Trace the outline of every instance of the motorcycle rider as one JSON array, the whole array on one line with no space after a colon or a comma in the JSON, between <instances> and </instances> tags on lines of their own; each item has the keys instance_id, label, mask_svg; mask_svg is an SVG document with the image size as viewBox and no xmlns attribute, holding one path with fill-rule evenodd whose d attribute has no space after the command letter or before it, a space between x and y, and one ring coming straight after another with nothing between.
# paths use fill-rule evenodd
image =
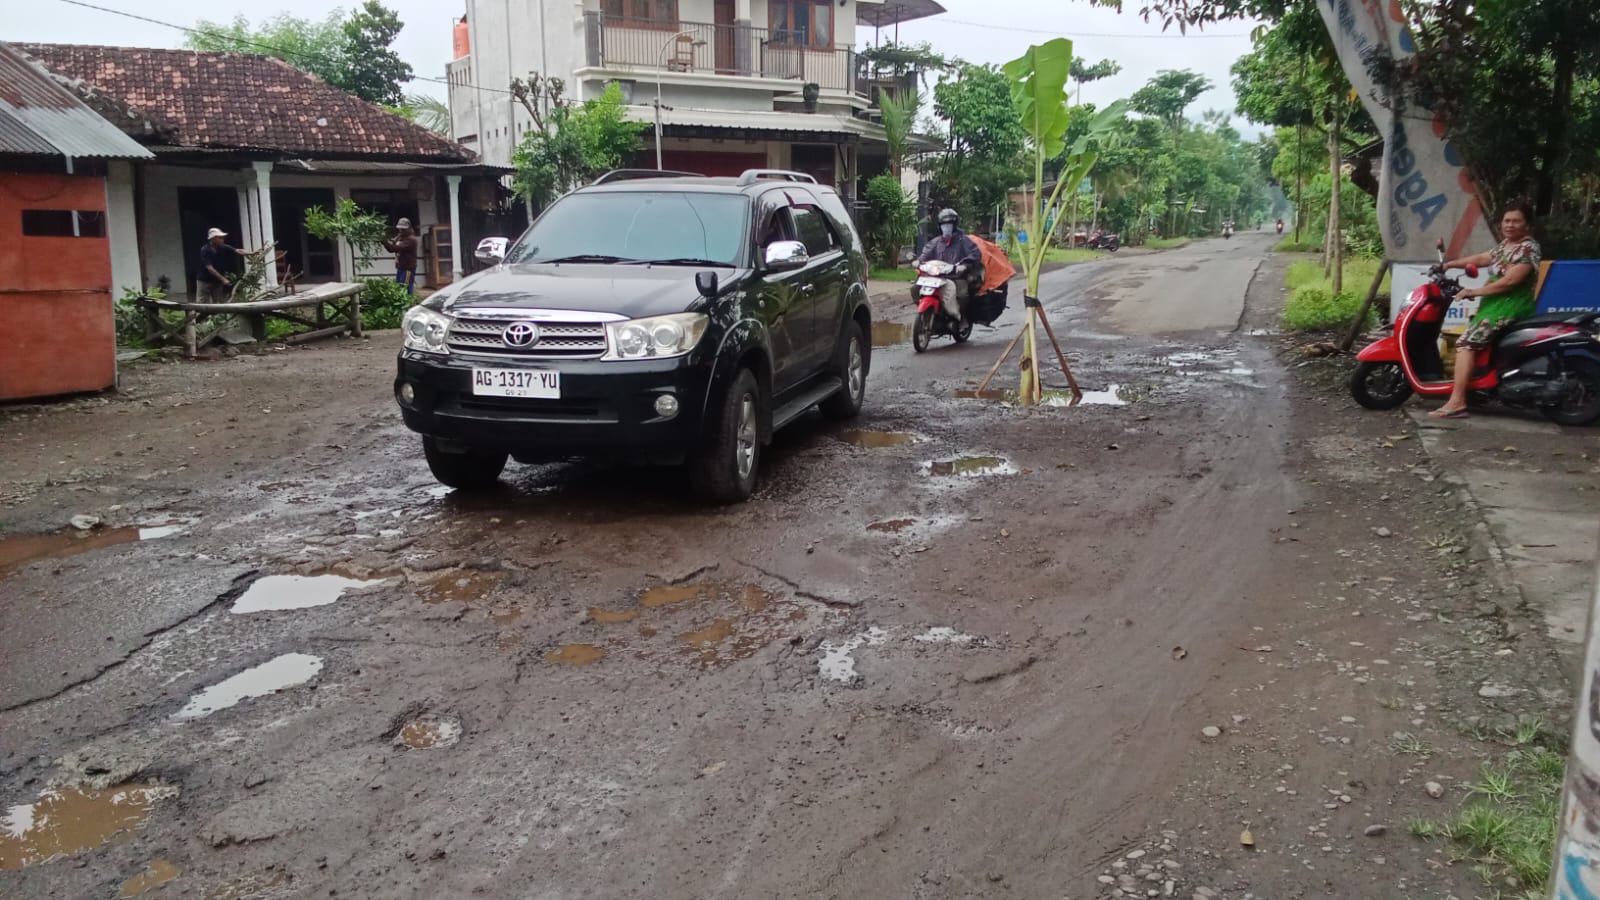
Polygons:
<instances>
[{"instance_id":1,"label":"motorcycle rider","mask_svg":"<svg viewBox=\"0 0 1600 900\"><path fill-rule=\"evenodd\" d=\"M928 242L917 259L917 265L936 259L949 263L955 267L950 277L952 281L941 293L941 301L947 314L956 319L961 318L960 301L974 294L978 286L977 279L981 277L981 251L977 245L959 226L959 215L955 210L947 208L940 211L937 218L942 233Z\"/></svg>"}]
</instances>

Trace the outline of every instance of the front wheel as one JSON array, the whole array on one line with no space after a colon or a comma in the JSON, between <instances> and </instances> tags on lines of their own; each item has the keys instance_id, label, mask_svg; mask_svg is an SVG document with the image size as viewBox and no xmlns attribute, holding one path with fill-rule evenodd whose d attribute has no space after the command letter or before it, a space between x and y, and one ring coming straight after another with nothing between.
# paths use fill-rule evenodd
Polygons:
<instances>
[{"instance_id":1,"label":"front wheel","mask_svg":"<svg viewBox=\"0 0 1600 900\"><path fill-rule=\"evenodd\" d=\"M715 419L707 424L710 430L706 441L689 463L690 481L695 494L709 502L723 504L746 501L752 494L756 484L761 453L760 426L761 393L755 375L748 369L742 369L715 408Z\"/></svg>"},{"instance_id":2,"label":"front wheel","mask_svg":"<svg viewBox=\"0 0 1600 900\"><path fill-rule=\"evenodd\" d=\"M918 314L913 327L912 344L915 352L920 353L924 352L930 347L934 325L935 312L930 310Z\"/></svg>"},{"instance_id":3,"label":"front wheel","mask_svg":"<svg viewBox=\"0 0 1600 900\"><path fill-rule=\"evenodd\" d=\"M432 437L423 437L423 444L425 457L432 473L439 482L449 487L466 490L486 489L497 483L509 455L504 452L470 449L459 452L448 452Z\"/></svg>"},{"instance_id":4,"label":"front wheel","mask_svg":"<svg viewBox=\"0 0 1600 900\"><path fill-rule=\"evenodd\" d=\"M1116 244L1111 244L1105 248L1111 253L1115 253L1119 249L1120 245Z\"/></svg>"},{"instance_id":5,"label":"front wheel","mask_svg":"<svg viewBox=\"0 0 1600 900\"><path fill-rule=\"evenodd\" d=\"M860 413L864 400L868 363L865 334L860 324L853 321L849 325L847 343L839 373L843 383L843 388L820 404L820 410L827 417L838 420L854 418Z\"/></svg>"},{"instance_id":6,"label":"front wheel","mask_svg":"<svg viewBox=\"0 0 1600 900\"><path fill-rule=\"evenodd\" d=\"M1360 362L1351 376L1350 385L1352 396L1364 408L1375 410L1389 410L1399 407L1411 396L1412 391L1399 364L1394 362L1369 362Z\"/></svg>"},{"instance_id":7,"label":"front wheel","mask_svg":"<svg viewBox=\"0 0 1600 900\"><path fill-rule=\"evenodd\" d=\"M1589 425L1600 419L1600 365L1586 358L1573 357L1563 360L1567 375L1568 389L1558 405L1542 407L1541 411L1548 419L1562 425L1575 426Z\"/></svg>"}]
</instances>

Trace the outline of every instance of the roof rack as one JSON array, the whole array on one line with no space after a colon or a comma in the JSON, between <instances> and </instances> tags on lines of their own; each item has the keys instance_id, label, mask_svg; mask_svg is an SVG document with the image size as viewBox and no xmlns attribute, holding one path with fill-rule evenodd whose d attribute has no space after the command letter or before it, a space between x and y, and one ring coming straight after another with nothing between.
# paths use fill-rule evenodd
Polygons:
<instances>
[{"instance_id":1,"label":"roof rack","mask_svg":"<svg viewBox=\"0 0 1600 900\"><path fill-rule=\"evenodd\" d=\"M617 169L605 173L597 178L592 184L600 185L618 181L637 179L689 177L706 177L698 173L668 170L650 169Z\"/></svg>"},{"instance_id":2,"label":"roof rack","mask_svg":"<svg viewBox=\"0 0 1600 900\"><path fill-rule=\"evenodd\" d=\"M811 175L795 171L772 169L750 169L744 171L737 180L737 186L747 186L753 184L762 179L783 180L797 182L816 184L816 179Z\"/></svg>"}]
</instances>

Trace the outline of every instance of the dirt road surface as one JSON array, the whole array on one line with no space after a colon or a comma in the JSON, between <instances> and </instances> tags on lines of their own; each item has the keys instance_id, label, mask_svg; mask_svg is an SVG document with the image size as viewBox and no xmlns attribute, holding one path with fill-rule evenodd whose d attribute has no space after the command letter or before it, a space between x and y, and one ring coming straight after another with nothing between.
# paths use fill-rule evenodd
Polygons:
<instances>
[{"instance_id":1,"label":"dirt road surface","mask_svg":"<svg viewBox=\"0 0 1600 900\"><path fill-rule=\"evenodd\" d=\"M1306 373L1274 334L1284 264L1262 234L1071 267L1047 275L1042 298L1090 397L1074 409L965 398L1008 341L1021 304L969 343L911 352L906 301L881 302L866 412L846 430L809 417L779 435L751 503L721 510L693 505L675 472L578 464L509 468L502 490L470 497L436 486L390 397L395 334L207 362L135 364L117 396L0 410L0 656L0 896L719 898L1478 897L1490 889L1444 846L1407 835L1405 818L1445 815L1489 750L1468 735L1510 714L1559 714L1567 699L1543 628L1528 628L1403 414L1366 414ZM1397 752L1397 733L1428 742L1429 754ZM74 514L103 520L82 535L67 525Z\"/></svg>"}]
</instances>

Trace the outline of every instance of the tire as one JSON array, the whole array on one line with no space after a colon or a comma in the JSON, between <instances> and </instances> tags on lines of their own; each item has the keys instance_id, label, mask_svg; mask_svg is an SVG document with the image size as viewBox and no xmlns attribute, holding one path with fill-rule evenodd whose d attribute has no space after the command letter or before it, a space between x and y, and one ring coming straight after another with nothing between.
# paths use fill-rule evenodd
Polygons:
<instances>
[{"instance_id":1,"label":"tire","mask_svg":"<svg viewBox=\"0 0 1600 900\"><path fill-rule=\"evenodd\" d=\"M1394 362L1360 362L1352 374L1350 384L1352 396L1362 407L1373 410L1389 410L1397 408L1410 398L1412 391L1399 364Z\"/></svg>"},{"instance_id":2,"label":"tire","mask_svg":"<svg viewBox=\"0 0 1600 900\"><path fill-rule=\"evenodd\" d=\"M970 319L963 318L951 333L956 343L965 343L971 336L973 329L973 323Z\"/></svg>"},{"instance_id":3,"label":"tire","mask_svg":"<svg viewBox=\"0 0 1600 900\"><path fill-rule=\"evenodd\" d=\"M743 369L718 400L705 442L689 462L689 475L693 492L705 502L720 504L743 502L753 494L758 477L762 449L760 431L762 396L755 375L748 369Z\"/></svg>"},{"instance_id":4,"label":"tire","mask_svg":"<svg viewBox=\"0 0 1600 900\"><path fill-rule=\"evenodd\" d=\"M857 417L863 405L869 361L866 338L859 323L851 321L841 360L837 366L844 388L821 403L819 407L824 416L836 420L845 420Z\"/></svg>"},{"instance_id":5,"label":"tire","mask_svg":"<svg viewBox=\"0 0 1600 900\"><path fill-rule=\"evenodd\" d=\"M919 313L913 326L912 341L914 351L918 353L926 352L931 342L935 312L930 311Z\"/></svg>"},{"instance_id":6,"label":"tire","mask_svg":"<svg viewBox=\"0 0 1600 900\"><path fill-rule=\"evenodd\" d=\"M464 490L480 490L495 486L507 462L508 454L504 452L468 449L464 452L454 453L443 450L433 438L423 437L424 454L430 469L437 481L449 487Z\"/></svg>"},{"instance_id":7,"label":"tire","mask_svg":"<svg viewBox=\"0 0 1600 900\"><path fill-rule=\"evenodd\" d=\"M1120 245L1116 244L1112 244L1105 248L1110 252L1114 254L1118 250ZM1330 181L1331 183L1331 176Z\"/></svg>"},{"instance_id":8,"label":"tire","mask_svg":"<svg viewBox=\"0 0 1600 900\"><path fill-rule=\"evenodd\" d=\"M1600 365L1589 359L1580 357L1568 357L1562 361L1572 379L1577 382L1571 394L1558 406L1541 407L1541 411L1548 419L1561 425L1574 426L1589 425L1600 419Z\"/></svg>"}]
</instances>

